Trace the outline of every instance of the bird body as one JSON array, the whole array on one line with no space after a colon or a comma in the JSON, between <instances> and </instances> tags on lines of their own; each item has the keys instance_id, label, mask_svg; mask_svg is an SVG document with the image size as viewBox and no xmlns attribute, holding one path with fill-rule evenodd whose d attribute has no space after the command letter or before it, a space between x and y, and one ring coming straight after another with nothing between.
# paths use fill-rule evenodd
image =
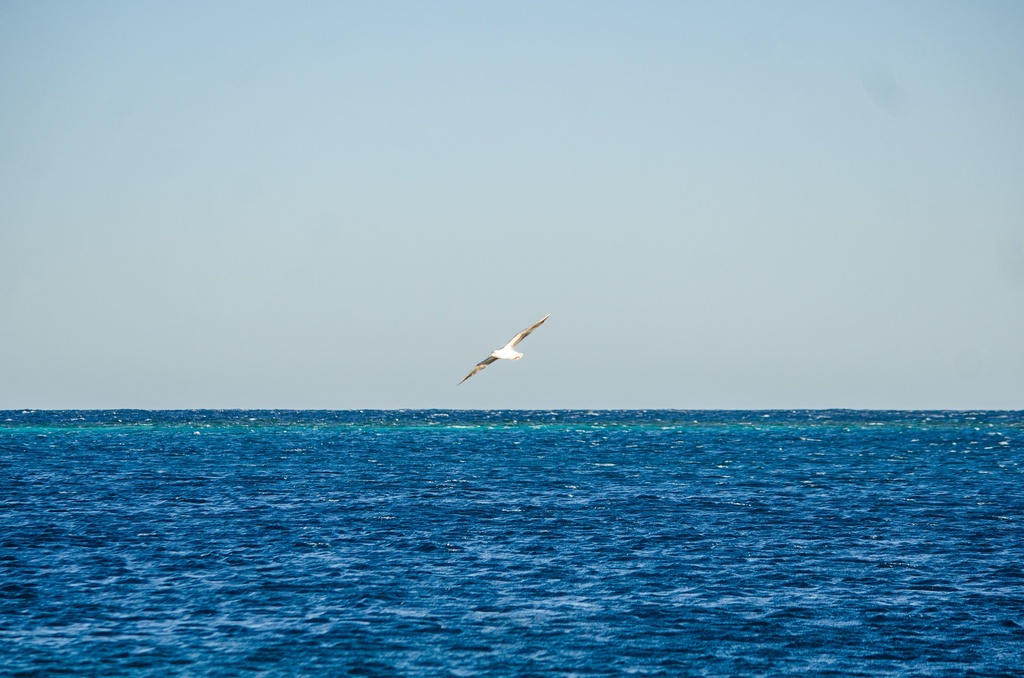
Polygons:
<instances>
[{"instance_id":1,"label":"bird body","mask_svg":"<svg viewBox=\"0 0 1024 678\"><path fill-rule=\"evenodd\" d=\"M497 360L520 360L524 355L513 348L532 332L546 321L550 314L548 314L538 322L523 330L517 334L508 342L503 346L491 352L489 356L475 366L459 383L462 383Z\"/></svg>"},{"instance_id":2,"label":"bird body","mask_svg":"<svg viewBox=\"0 0 1024 678\"><path fill-rule=\"evenodd\" d=\"M514 350L508 346L504 346L501 348L497 349L490 354L493 357L497 359L506 359L517 360L521 358L523 354Z\"/></svg>"}]
</instances>

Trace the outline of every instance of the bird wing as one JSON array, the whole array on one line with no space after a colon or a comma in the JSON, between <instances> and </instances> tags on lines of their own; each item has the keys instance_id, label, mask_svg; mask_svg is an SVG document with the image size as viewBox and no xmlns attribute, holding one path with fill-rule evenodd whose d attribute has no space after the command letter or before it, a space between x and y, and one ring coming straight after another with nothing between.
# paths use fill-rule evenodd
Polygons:
<instances>
[{"instance_id":1,"label":"bird wing","mask_svg":"<svg viewBox=\"0 0 1024 678\"><path fill-rule=\"evenodd\" d=\"M494 362L496 362L498 359L492 356L489 356L477 364L459 383L460 384L464 382L468 379Z\"/></svg>"},{"instance_id":2,"label":"bird wing","mask_svg":"<svg viewBox=\"0 0 1024 678\"><path fill-rule=\"evenodd\" d=\"M504 348L513 348L531 333L546 321L550 314L548 314L538 322L518 333L506 344Z\"/></svg>"}]
</instances>

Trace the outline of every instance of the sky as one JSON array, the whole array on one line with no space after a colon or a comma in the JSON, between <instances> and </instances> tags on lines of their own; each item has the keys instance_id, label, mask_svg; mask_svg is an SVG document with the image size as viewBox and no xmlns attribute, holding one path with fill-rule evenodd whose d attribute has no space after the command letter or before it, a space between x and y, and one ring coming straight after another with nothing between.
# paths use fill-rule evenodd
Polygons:
<instances>
[{"instance_id":1,"label":"sky","mask_svg":"<svg viewBox=\"0 0 1024 678\"><path fill-rule=\"evenodd\" d=\"M100 2L0 0L0 409L31 408L953 408L1024 409L1024 2L1002 2ZM476 361L549 312L552 318L520 345L522 361L498 363L457 386Z\"/></svg>"}]
</instances>

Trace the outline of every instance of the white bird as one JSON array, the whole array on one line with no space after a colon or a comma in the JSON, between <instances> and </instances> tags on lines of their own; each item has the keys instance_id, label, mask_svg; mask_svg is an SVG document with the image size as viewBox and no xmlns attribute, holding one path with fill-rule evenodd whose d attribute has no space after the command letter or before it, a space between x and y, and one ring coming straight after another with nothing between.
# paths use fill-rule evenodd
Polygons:
<instances>
[{"instance_id":1,"label":"white bird","mask_svg":"<svg viewBox=\"0 0 1024 678\"><path fill-rule=\"evenodd\" d=\"M518 360L522 358L523 354L514 350L515 346L546 321L550 314L548 314L538 322L516 334L513 338L502 347L491 352L489 356L477 364L459 383L460 384L499 359Z\"/></svg>"}]
</instances>

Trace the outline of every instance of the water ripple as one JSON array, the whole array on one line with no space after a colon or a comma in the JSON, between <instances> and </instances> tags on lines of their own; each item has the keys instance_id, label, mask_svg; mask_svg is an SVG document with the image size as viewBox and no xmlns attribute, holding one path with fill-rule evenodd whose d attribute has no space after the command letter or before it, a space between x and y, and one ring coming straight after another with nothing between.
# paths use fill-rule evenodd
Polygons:
<instances>
[{"instance_id":1,"label":"water ripple","mask_svg":"<svg viewBox=\"0 0 1024 678\"><path fill-rule=\"evenodd\" d=\"M0 411L0 670L5 674L234 675L242 673L451 675L512 674L616 675L807 674L1019 675L1024 672L1024 497L1021 474L1024 414L1016 412L682 412L670 411L584 412Z\"/></svg>"}]
</instances>

